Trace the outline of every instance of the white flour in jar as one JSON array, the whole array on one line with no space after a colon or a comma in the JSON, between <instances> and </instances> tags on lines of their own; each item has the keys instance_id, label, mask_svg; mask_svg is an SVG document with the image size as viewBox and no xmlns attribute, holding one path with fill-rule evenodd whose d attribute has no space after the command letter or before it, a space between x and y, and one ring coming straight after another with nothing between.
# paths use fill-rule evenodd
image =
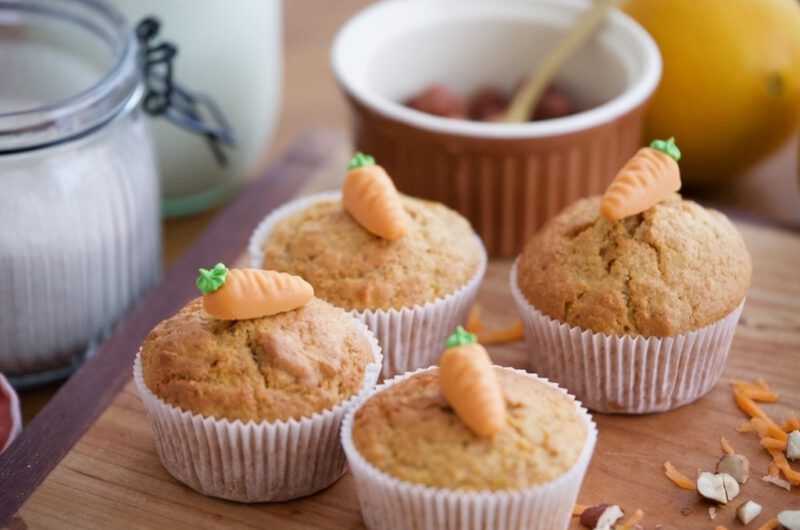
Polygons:
<instances>
[{"instance_id":1,"label":"white flour in jar","mask_svg":"<svg viewBox=\"0 0 800 530\"><path fill-rule=\"evenodd\" d=\"M81 139L24 153L0 156L0 276L0 371L10 375L44 371L68 365L75 355L81 355L89 342L105 333L159 276L161 251L158 180L149 137L139 110L124 111L110 125Z\"/></svg>"}]
</instances>

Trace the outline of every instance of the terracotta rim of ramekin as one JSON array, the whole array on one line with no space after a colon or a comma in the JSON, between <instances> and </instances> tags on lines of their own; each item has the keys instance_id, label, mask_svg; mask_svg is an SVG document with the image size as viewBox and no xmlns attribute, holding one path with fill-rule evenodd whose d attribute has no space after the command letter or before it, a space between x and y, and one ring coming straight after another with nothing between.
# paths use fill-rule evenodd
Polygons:
<instances>
[{"instance_id":1,"label":"terracotta rim of ramekin","mask_svg":"<svg viewBox=\"0 0 800 530\"><path fill-rule=\"evenodd\" d=\"M661 78L662 64L660 53L652 37L637 22L619 10L609 13L606 31L614 31L631 41L627 62L636 61L641 65L639 75L621 94L596 107L567 117L537 122L513 124L486 123L438 117L414 110L381 95L356 79L357 75L345 54L357 32L367 32L374 27L386 27L379 22L383 17L394 18L400 10L440 9L448 2L432 2L424 0L395 0L376 3L356 14L337 33L331 51L331 65L338 82L348 95L383 117L429 131L455 135L507 139L538 138L573 133L610 122L637 108L648 100L656 88ZM585 0L539 0L535 2L516 2L508 0L490 3L476 0L458 2L458 10L448 10L461 18L470 15L509 15L534 21L541 9L569 11L577 13L589 7L590 3ZM418 28L430 23L429 17L417 16ZM373 48L377 45L371 42Z\"/></svg>"}]
</instances>

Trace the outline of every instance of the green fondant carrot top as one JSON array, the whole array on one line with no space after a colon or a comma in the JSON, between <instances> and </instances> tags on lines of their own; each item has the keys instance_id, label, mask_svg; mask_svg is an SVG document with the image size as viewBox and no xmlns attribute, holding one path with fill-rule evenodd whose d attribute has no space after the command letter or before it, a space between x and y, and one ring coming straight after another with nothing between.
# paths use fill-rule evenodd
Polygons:
<instances>
[{"instance_id":1,"label":"green fondant carrot top","mask_svg":"<svg viewBox=\"0 0 800 530\"><path fill-rule=\"evenodd\" d=\"M211 269L199 268L199 275L196 281L196 286L204 295L218 290L225 282L228 276L229 269L222 263L218 263Z\"/></svg>"}]
</instances>

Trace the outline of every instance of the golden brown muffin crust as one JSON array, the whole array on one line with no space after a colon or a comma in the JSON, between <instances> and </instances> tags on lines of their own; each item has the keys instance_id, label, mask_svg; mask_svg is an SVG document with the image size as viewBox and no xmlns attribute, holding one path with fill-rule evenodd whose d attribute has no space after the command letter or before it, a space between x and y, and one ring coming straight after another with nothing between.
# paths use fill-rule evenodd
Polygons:
<instances>
[{"instance_id":1,"label":"golden brown muffin crust","mask_svg":"<svg viewBox=\"0 0 800 530\"><path fill-rule=\"evenodd\" d=\"M355 395L363 384L366 365L374 361L369 341L358 328L354 318L342 310L316 298L295 310L263 318L234 321L216 320L207 315L202 308L202 300L198 298L187 304L179 313L156 326L143 343L141 354L144 381L153 392L165 401L182 409L217 418L263 421L299 419L330 408Z\"/></svg>"},{"instance_id":2,"label":"golden brown muffin crust","mask_svg":"<svg viewBox=\"0 0 800 530\"><path fill-rule=\"evenodd\" d=\"M419 374L398 383L371 397L356 414L353 429L353 440L357 449L372 465L396 478L439 488L471 490L519 489L550 481L568 471L578 460L587 436L586 424L577 412L574 402L561 392L524 375L495 367L507 402L508 420L503 430L487 438L477 437L463 425L440 393L436 370Z\"/></svg>"},{"instance_id":3,"label":"golden brown muffin crust","mask_svg":"<svg viewBox=\"0 0 800 530\"><path fill-rule=\"evenodd\" d=\"M704 327L726 316L742 302L751 282L751 263L749 254L739 233L724 215L673 195L641 214L613 222L599 215L600 196L582 200L569 207L552 220L528 243L519 260L518 287L538 310L554 319L597 332L619 335L672 336Z\"/></svg>"},{"instance_id":4,"label":"golden brown muffin crust","mask_svg":"<svg viewBox=\"0 0 800 530\"><path fill-rule=\"evenodd\" d=\"M317 296L345 309L358 311L408 307L433 301L459 289L478 271L481 251L470 225L463 217L441 204L402 196L403 204L411 220L409 231L404 237L394 241L384 240L366 231L343 208L340 201L328 200L317 203L280 221L262 246L264 253L264 267L301 276L313 285Z\"/></svg>"}]
</instances>

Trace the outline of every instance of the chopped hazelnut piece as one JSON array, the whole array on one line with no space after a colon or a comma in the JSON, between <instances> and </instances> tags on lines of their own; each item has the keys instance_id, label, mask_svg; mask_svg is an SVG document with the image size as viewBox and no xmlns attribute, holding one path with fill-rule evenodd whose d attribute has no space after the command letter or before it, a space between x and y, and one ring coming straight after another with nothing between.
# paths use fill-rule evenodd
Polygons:
<instances>
[{"instance_id":1,"label":"chopped hazelnut piece","mask_svg":"<svg viewBox=\"0 0 800 530\"><path fill-rule=\"evenodd\" d=\"M619 505L600 504L595 506L590 507L583 511L580 518L580 523L584 526L592 530L613 530L615 524L624 514Z\"/></svg>"},{"instance_id":2,"label":"chopped hazelnut piece","mask_svg":"<svg viewBox=\"0 0 800 530\"><path fill-rule=\"evenodd\" d=\"M736 497L739 493L739 486L736 480L730 475L726 473L718 473L702 472L697 479L697 489L701 496L707 499L716 501L722 504L725 504Z\"/></svg>"},{"instance_id":3,"label":"chopped hazelnut piece","mask_svg":"<svg viewBox=\"0 0 800 530\"><path fill-rule=\"evenodd\" d=\"M777 518L782 527L788 530L800 530L800 510L786 510L778 513Z\"/></svg>"},{"instance_id":4,"label":"chopped hazelnut piece","mask_svg":"<svg viewBox=\"0 0 800 530\"><path fill-rule=\"evenodd\" d=\"M726 454L718 461L716 469L717 473L726 473L732 476L738 483L743 484L748 480L750 472L749 471L749 460L745 456L737 454Z\"/></svg>"},{"instance_id":5,"label":"chopped hazelnut piece","mask_svg":"<svg viewBox=\"0 0 800 530\"><path fill-rule=\"evenodd\" d=\"M748 500L740 505L737 509L736 515L743 524L747 525L761 513L762 509L761 505L751 500Z\"/></svg>"},{"instance_id":6,"label":"chopped hazelnut piece","mask_svg":"<svg viewBox=\"0 0 800 530\"><path fill-rule=\"evenodd\" d=\"M792 460L796 460L800 459L800 430L794 430L789 434L787 442L786 453L787 458Z\"/></svg>"}]
</instances>

